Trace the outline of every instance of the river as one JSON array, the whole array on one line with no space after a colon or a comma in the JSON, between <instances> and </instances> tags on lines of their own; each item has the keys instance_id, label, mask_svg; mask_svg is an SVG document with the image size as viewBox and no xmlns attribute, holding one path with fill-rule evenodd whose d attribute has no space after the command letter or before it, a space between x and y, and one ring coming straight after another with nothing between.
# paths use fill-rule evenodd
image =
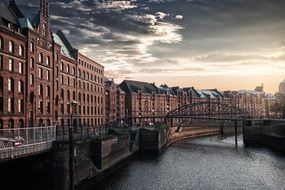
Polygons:
<instances>
[{"instance_id":1,"label":"river","mask_svg":"<svg viewBox=\"0 0 285 190\"><path fill-rule=\"evenodd\" d=\"M109 190L176 190L197 189L202 190L217 189L251 189L266 190L270 189L285 190L285 157L277 154L265 148L245 148L242 143L242 138L240 135L238 139L239 146L235 150L234 141L234 137L211 137L196 139L190 139L178 142L172 145L166 149L158 156L153 155L141 156L137 158L101 183L92 189Z\"/></svg>"}]
</instances>

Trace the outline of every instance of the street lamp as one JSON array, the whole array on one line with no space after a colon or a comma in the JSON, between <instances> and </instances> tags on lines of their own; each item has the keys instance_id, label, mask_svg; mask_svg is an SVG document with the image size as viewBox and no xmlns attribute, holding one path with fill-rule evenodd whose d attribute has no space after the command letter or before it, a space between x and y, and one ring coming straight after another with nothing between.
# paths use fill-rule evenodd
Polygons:
<instances>
[{"instance_id":1,"label":"street lamp","mask_svg":"<svg viewBox=\"0 0 285 190\"><path fill-rule=\"evenodd\" d=\"M154 127L155 121L155 109L152 109L153 121L152 122Z\"/></svg>"},{"instance_id":2,"label":"street lamp","mask_svg":"<svg viewBox=\"0 0 285 190\"><path fill-rule=\"evenodd\" d=\"M79 103L74 100L73 100L70 102L72 110L71 115L71 121L69 127L69 169L70 185L70 190L74 190L74 150L73 133L74 135L73 126L72 116L73 117L74 106L78 104Z\"/></svg>"}]
</instances>

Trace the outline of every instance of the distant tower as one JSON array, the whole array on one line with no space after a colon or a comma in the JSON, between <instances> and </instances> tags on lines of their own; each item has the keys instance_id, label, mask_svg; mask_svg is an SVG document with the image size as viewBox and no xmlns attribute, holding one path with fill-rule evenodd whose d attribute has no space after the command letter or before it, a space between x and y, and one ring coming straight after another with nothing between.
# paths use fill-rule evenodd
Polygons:
<instances>
[{"instance_id":1,"label":"distant tower","mask_svg":"<svg viewBox=\"0 0 285 190\"><path fill-rule=\"evenodd\" d=\"M285 79L280 83L279 88L279 93L285 95Z\"/></svg>"}]
</instances>

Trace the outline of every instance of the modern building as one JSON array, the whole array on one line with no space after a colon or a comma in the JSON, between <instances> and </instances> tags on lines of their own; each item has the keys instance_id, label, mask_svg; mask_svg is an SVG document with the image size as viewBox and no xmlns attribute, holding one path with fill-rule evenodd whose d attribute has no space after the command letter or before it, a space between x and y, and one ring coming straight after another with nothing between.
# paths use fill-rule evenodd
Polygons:
<instances>
[{"instance_id":1,"label":"modern building","mask_svg":"<svg viewBox=\"0 0 285 190\"><path fill-rule=\"evenodd\" d=\"M84 125L102 125L105 121L105 102L103 78L104 76L104 67L91 59L83 55L75 48L70 43L62 32L51 33L48 5L45 0L41 0L39 13L34 15L24 15L17 6L14 1L10 1L10 4L0 2L0 110L0 128L14 127L37 126L56 124L66 125L71 123L70 117L73 112L74 118L73 123ZM77 105L72 108L71 101L76 101Z\"/></svg>"},{"instance_id":2,"label":"modern building","mask_svg":"<svg viewBox=\"0 0 285 190\"><path fill-rule=\"evenodd\" d=\"M279 93L285 95L285 78L279 85Z\"/></svg>"}]
</instances>

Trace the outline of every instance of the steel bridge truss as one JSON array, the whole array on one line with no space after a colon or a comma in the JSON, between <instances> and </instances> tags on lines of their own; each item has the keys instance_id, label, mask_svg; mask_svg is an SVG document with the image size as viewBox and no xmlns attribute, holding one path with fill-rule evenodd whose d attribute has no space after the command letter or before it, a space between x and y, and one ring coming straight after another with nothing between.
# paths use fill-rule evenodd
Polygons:
<instances>
[{"instance_id":1,"label":"steel bridge truss","mask_svg":"<svg viewBox=\"0 0 285 190\"><path fill-rule=\"evenodd\" d=\"M216 102L198 102L200 103L195 103L183 106L169 112L165 117L166 119L185 118L194 119L198 119L229 120L238 120L248 118L250 117L250 113L244 110L237 107L231 106L232 105Z\"/></svg>"}]
</instances>

